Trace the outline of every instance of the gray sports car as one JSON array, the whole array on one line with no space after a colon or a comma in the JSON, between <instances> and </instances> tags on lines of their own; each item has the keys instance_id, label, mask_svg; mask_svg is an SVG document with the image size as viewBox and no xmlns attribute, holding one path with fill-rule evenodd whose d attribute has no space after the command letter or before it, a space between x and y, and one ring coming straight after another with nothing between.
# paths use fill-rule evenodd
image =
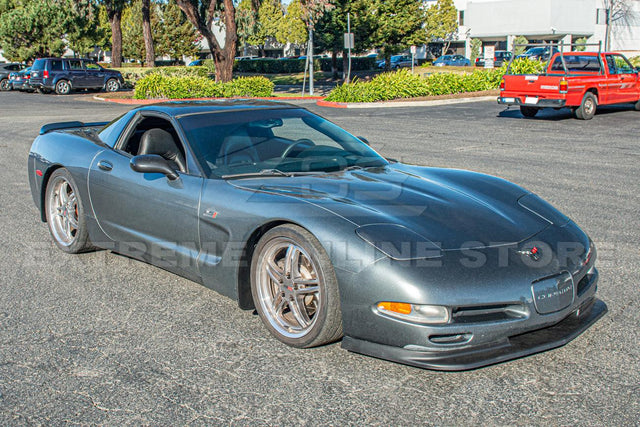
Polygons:
<instances>
[{"instance_id":1,"label":"gray sports car","mask_svg":"<svg viewBox=\"0 0 640 427\"><path fill-rule=\"evenodd\" d=\"M150 263L198 282L237 301L242 309L255 309L268 330L281 341L294 347L312 347L342 339L342 347L355 352L426 368L449 370L471 369L561 346L580 334L606 312L606 305L595 297L598 273L595 267L596 249L587 235L573 222L535 194L502 179L468 171L412 166L381 157L366 142L303 108L275 102L225 101L164 103L134 109L109 123L61 122L44 126L33 144L27 165L33 198L59 249L73 254L102 247Z\"/></svg>"}]
</instances>

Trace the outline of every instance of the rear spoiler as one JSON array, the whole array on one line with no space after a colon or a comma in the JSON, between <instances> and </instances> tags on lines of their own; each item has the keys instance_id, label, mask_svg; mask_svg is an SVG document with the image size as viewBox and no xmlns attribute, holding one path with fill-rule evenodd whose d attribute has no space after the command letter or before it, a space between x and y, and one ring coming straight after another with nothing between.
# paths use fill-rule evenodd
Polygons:
<instances>
[{"instance_id":1,"label":"rear spoiler","mask_svg":"<svg viewBox=\"0 0 640 427\"><path fill-rule=\"evenodd\" d=\"M53 131L60 130L75 128L88 127L102 127L109 123L107 122L92 122L86 123L78 121L70 121L68 122L63 122L53 123L47 124L41 127L39 134L42 135Z\"/></svg>"}]
</instances>

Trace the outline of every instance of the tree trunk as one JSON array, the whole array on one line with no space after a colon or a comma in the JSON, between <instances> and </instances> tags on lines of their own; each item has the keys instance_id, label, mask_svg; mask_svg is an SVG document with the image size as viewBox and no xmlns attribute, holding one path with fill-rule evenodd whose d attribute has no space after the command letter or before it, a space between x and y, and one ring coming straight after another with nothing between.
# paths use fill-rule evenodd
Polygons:
<instances>
[{"instance_id":1,"label":"tree trunk","mask_svg":"<svg viewBox=\"0 0 640 427\"><path fill-rule=\"evenodd\" d=\"M122 10L112 10L109 14L109 19L111 27L112 35L112 66L116 68L121 67L122 63L122 39L121 20Z\"/></svg>"},{"instance_id":2,"label":"tree trunk","mask_svg":"<svg viewBox=\"0 0 640 427\"><path fill-rule=\"evenodd\" d=\"M151 28L150 13L150 0L142 0L142 9L143 31L143 35L145 46L146 55L145 66L148 67L155 67L155 53L152 32Z\"/></svg>"}]
</instances>

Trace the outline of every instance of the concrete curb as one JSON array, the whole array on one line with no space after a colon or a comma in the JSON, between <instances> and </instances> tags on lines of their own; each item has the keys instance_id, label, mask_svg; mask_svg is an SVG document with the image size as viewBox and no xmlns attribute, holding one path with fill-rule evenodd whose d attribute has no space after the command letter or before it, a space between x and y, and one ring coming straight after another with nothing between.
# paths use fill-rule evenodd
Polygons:
<instances>
[{"instance_id":1,"label":"concrete curb","mask_svg":"<svg viewBox=\"0 0 640 427\"><path fill-rule=\"evenodd\" d=\"M240 97L236 98L199 98L177 99L145 99L141 100L137 99L117 99L103 98L95 94L92 99L107 102L129 105L148 105L158 103L174 101L207 101L231 99L253 99L268 100L281 101L285 102L289 100L293 101L298 100L321 100L325 98L320 96L294 97L262 97L244 98Z\"/></svg>"},{"instance_id":2,"label":"concrete curb","mask_svg":"<svg viewBox=\"0 0 640 427\"><path fill-rule=\"evenodd\" d=\"M355 109L378 108L411 107L423 107L447 105L475 102L488 101L495 101L498 96L480 96L478 97L472 97L452 99L429 100L421 101L395 101L391 102L387 101L382 102L360 103L343 103L320 100L315 103L319 106L333 108L348 108Z\"/></svg>"}]
</instances>

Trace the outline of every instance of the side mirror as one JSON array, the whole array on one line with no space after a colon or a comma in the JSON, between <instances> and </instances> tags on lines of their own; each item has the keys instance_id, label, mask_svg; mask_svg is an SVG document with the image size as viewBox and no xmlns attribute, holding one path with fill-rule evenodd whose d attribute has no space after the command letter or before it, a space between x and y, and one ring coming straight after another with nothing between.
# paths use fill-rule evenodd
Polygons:
<instances>
[{"instance_id":1,"label":"side mirror","mask_svg":"<svg viewBox=\"0 0 640 427\"><path fill-rule=\"evenodd\" d=\"M159 155L153 154L149 154L145 155L139 155L132 158L130 164L131 169L140 173L160 173L165 175L170 180L175 180L179 178L178 173L174 170L166 159Z\"/></svg>"},{"instance_id":2,"label":"side mirror","mask_svg":"<svg viewBox=\"0 0 640 427\"><path fill-rule=\"evenodd\" d=\"M357 138L367 145L370 146L370 143L365 137L359 136Z\"/></svg>"}]
</instances>

